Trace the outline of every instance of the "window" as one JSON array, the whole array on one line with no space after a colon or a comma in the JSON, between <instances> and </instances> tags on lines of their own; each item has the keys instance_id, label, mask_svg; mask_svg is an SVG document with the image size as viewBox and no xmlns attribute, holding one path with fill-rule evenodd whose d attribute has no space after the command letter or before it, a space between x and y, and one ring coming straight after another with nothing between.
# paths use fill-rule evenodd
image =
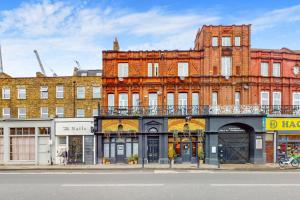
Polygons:
<instances>
[{"instance_id":1,"label":"window","mask_svg":"<svg viewBox=\"0 0 300 200\"><path fill-rule=\"evenodd\" d=\"M218 93L216 92L212 92L212 98L211 105L213 106L217 106L218 104Z\"/></svg>"},{"instance_id":2,"label":"window","mask_svg":"<svg viewBox=\"0 0 300 200\"><path fill-rule=\"evenodd\" d=\"M293 105L296 106L300 106L300 92L293 92Z\"/></svg>"},{"instance_id":3,"label":"window","mask_svg":"<svg viewBox=\"0 0 300 200\"><path fill-rule=\"evenodd\" d=\"M231 76L231 67L232 69L231 57L227 56L222 56L222 64L221 71L221 75L227 77Z\"/></svg>"},{"instance_id":4,"label":"window","mask_svg":"<svg viewBox=\"0 0 300 200\"><path fill-rule=\"evenodd\" d=\"M58 144L61 145L66 145L67 143L66 136L58 136Z\"/></svg>"},{"instance_id":5,"label":"window","mask_svg":"<svg viewBox=\"0 0 300 200\"><path fill-rule=\"evenodd\" d=\"M199 114L199 93L192 93L192 114Z\"/></svg>"},{"instance_id":6,"label":"window","mask_svg":"<svg viewBox=\"0 0 300 200\"><path fill-rule=\"evenodd\" d=\"M154 71L153 69L154 73L154 76L157 77L159 76L159 64L158 63L154 63Z\"/></svg>"},{"instance_id":7,"label":"window","mask_svg":"<svg viewBox=\"0 0 300 200\"><path fill-rule=\"evenodd\" d=\"M280 111L281 103L281 92L273 92L273 111Z\"/></svg>"},{"instance_id":8,"label":"window","mask_svg":"<svg viewBox=\"0 0 300 200\"><path fill-rule=\"evenodd\" d=\"M222 37L222 46L227 47L227 46L231 46L231 38L229 37Z\"/></svg>"},{"instance_id":9,"label":"window","mask_svg":"<svg viewBox=\"0 0 300 200\"><path fill-rule=\"evenodd\" d=\"M122 78L123 77L128 77L128 63L119 63L118 66L118 77Z\"/></svg>"},{"instance_id":10,"label":"window","mask_svg":"<svg viewBox=\"0 0 300 200\"><path fill-rule=\"evenodd\" d=\"M18 108L18 118L26 118L26 108Z\"/></svg>"},{"instance_id":11,"label":"window","mask_svg":"<svg viewBox=\"0 0 300 200\"><path fill-rule=\"evenodd\" d=\"M97 86L94 86L93 89L93 98L95 99L99 99L101 96L101 87Z\"/></svg>"},{"instance_id":12,"label":"window","mask_svg":"<svg viewBox=\"0 0 300 200\"><path fill-rule=\"evenodd\" d=\"M19 87L18 90L18 99L26 99L26 91L25 87Z\"/></svg>"},{"instance_id":13,"label":"window","mask_svg":"<svg viewBox=\"0 0 300 200\"><path fill-rule=\"evenodd\" d=\"M182 62L178 63L178 76L181 77L187 77L188 75L188 63L185 63Z\"/></svg>"},{"instance_id":14,"label":"window","mask_svg":"<svg viewBox=\"0 0 300 200\"><path fill-rule=\"evenodd\" d=\"M51 131L51 128L49 127L40 127L38 128L39 134L40 135L50 135Z\"/></svg>"},{"instance_id":15,"label":"window","mask_svg":"<svg viewBox=\"0 0 300 200\"><path fill-rule=\"evenodd\" d=\"M119 96L119 107L123 107L127 108L128 106L128 94L126 93L120 93Z\"/></svg>"},{"instance_id":16,"label":"window","mask_svg":"<svg viewBox=\"0 0 300 200\"><path fill-rule=\"evenodd\" d=\"M48 99L48 87L46 86L41 86L40 89L40 98L43 99Z\"/></svg>"},{"instance_id":17,"label":"window","mask_svg":"<svg viewBox=\"0 0 300 200\"><path fill-rule=\"evenodd\" d=\"M77 99L84 99L85 97L85 87L79 86L81 87L77 87Z\"/></svg>"},{"instance_id":18,"label":"window","mask_svg":"<svg viewBox=\"0 0 300 200\"><path fill-rule=\"evenodd\" d=\"M92 112L94 113L92 113L94 117L95 116L98 116L99 115L98 110L98 108L94 108Z\"/></svg>"},{"instance_id":19,"label":"window","mask_svg":"<svg viewBox=\"0 0 300 200\"><path fill-rule=\"evenodd\" d=\"M269 92L265 91L261 92L261 105L264 106L268 106L269 104Z\"/></svg>"},{"instance_id":20,"label":"window","mask_svg":"<svg viewBox=\"0 0 300 200\"><path fill-rule=\"evenodd\" d=\"M148 63L148 77L152 77L153 76L157 77L158 75L159 66L158 63L155 63L151 64L153 63Z\"/></svg>"},{"instance_id":21,"label":"window","mask_svg":"<svg viewBox=\"0 0 300 200\"><path fill-rule=\"evenodd\" d=\"M262 62L261 65L261 76L268 76L268 63L264 62Z\"/></svg>"},{"instance_id":22,"label":"window","mask_svg":"<svg viewBox=\"0 0 300 200\"><path fill-rule=\"evenodd\" d=\"M60 99L64 98L64 87L62 86L56 86L56 98Z\"/></svg>"},{"instance_id":23,"label":"window","mask_svg":"<svg viewBox=\"0 0 300 200\"><path fill-rule=\"evenodd\" d=\"M138 107L139 105L139 94L137 93L133 93L132 100L132 106L134 107Z\"/></svg>"},{"instance_id":24,"label":"window","mask_svg":"<svg viewBox=\"0 0 300 200\"><path fill-rule=\"evenodd\" d=\"M213 47L217 47L218 45L218 37L212 37L212 45Z\"/></svg>"},{"instance_id":25,"label":"window","mask_svg":"<svg viewBox=\"0 0 300 200\"><path fill-rule=\"evenodd\" d=\"M167 107L168 113L174 113L174 93L167 93Z\"/></svg>"},{"instance_id":26,"label":"window","mask_svg":"<svg viewBox=\"0 0 300 200\"><path fill-rule=\"evenodd\" d=\"M235 92L234 101L234 103L235 107L239 107L240 105L240 92Z\"/></svg>"},{"instance_id":27,"label":"window","mask_svg":"<svg viewBox=\"0 0 300 200\"><path fill-rule=\"evenodd\" d=\"M280 77L280 63L273 63L273 76L276 77Z\"/></svg>"},{"instance_id":28,"label":"window","mask_svg":"<svg viewBox=\"0 0 300 200\"><path fill-rule=\"evenodd\" d=\"M41 113L41 118L48 118L48 107L41 107L40 113L41 111L40 115Z\"/></svg>"},{"instance_id":29,"label":"window","mask_svg":"<svg viewBox=\"0 0 300 200\"><path fill-rule=\"evenodd\" d=\"M187 93L179 93L178 96L178 111L182 114L187 114Z\"/></svg>"},{"instance_id":30,"label":"window","mask_svg":"<svg viewBox=\"0 0 300 200\"><path fill-rule=\"evenodd\" d=\"M242 38L238 37L235 37L235 46L240 46L241 41L239 40Z\"/></svg>"},{"instance_id":31,"label":"window","mask_svg":"<svg viewBox=\"0 0 300 200\"><path fill-rule=\"evenodd\" d=\"M293 67L293 73L296 75L298 75L300 71L300 67L296 65L296 66Z\"/></svg>"},{"instance_id":32,"label":"window","mask_svg":"<svg viewBox=\"0 0 300 200\"><path fill-rule=\"evenodd\" d=\"M148 77L152 77L152 63L148 63Z\"/></svg>"},{"instance_id":33,"label":"window","mask_svg":"<svg viewBox=\"0 0 300 200\"><path fill-rule=\"evenodd\" d=\"M3 118L10 118L10 108L3 108Z\"/></svg>"},{"instance_id":34,"label":"window","mask_svg":"<svg viewBox=\"0 0 300 200\"><path fill-rule=\"evenodd\" d=\"M10 88L3 88L2 91L2 99L10 99Z\"/></svg>"},{"instance_id":35,"label":"window","mask_svg":"<svg viewBox=\"0 0 300 200\"><path fill-rule=\"evenodd\" d=\"M64 117L64 108L62 107L56 107L56 116L59 117Z\"/></svg>"},{"instance_id":36,"label":"window","mask_svg":"<svg viewBox=\"0 0 300 200\"><path fill-rule=\"evenodd\" d=\"M76 112L76 117L85 117L85 110L83 109L77 109Z\"/></svg>"},{"instance_id":37,"label":"window","mask_svg":"<svg viewBox=\"0 0 300 200\"><path fill-rule=\"evenodd\" d=\"M149 93L149 103L148 101L149 105L149 114L156 114L157 112L157 93Z\"/></svg>"},{"instance_id":38,"label":"window","mask_svg":"<svg viewBox=\"0 0 300 200\"><path fill-rule=\"evenodd\" d=\"M108 105L107 103L108 107L108 110L111 114L114 110L114 94L108 94Z\"/></svg>"}]
</instances>

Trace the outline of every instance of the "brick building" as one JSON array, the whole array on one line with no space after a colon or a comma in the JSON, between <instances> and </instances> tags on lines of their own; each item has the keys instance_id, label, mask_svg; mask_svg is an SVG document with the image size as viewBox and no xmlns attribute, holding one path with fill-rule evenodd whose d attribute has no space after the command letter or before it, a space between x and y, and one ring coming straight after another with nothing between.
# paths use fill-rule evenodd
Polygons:
<instances>
[{"instance_id":1,"label":"brick building","mask_svg":"<svg viewBox=\"0 0 300 200\"><path fill-rule=\"evenodd\" d=\"M150 162L166 163L170 152L175 151L178 162L192 161L197 159L197 155L205 153L207 163L217 163L217 153L218 145L222 145L226 154L224 163L237 163L250 162L259 163L272 161L273 152L268 149L275 144L274 133L267 134L264 126L266 114L278 115L287 114L295 115L300 104L299 88L300 84L298 75L300 62L299 51L293 51L286 48L279 50L251 49L251 25L234 25L232 26L203 26L197 33L193 50L124 51L120 51L116 39L114 43L114 50L103 51L103 102L100 115L97 119L98 149L98 159L109 159L113 162L122 162L135 153L139 154L140 159ZM127 147L126 141L134 141ZM205 148L201 146L205 142Z\"/></svg>"},{"instance_id":2,"label":"brick building","mask_svg":"<svg viewBox=\"0 0 300 200\"><path fill-rule=\"evenodd\" d=\"M101 99L101 78L100 74L96 75L96 71L94 74L88 76L85 72L77 72L73 76L47 77L39 73L34 77L15 78L3 73L0 76L0 89L1 87L0 96L0 118L54 118L55 116L60 117L93 117L93 115L97 115L97 109Z\"/></svg>"},{"instance_id":3,"label":"brick building","mask_svg":"<svg viewBox=\"0 0 300 200\"><path fill-rule=\"evenodd\" d=\"M74 69L74 76L47 77L38 72L35 77L14 78L4 73L0 73L0 163L9 164L45 164L60 163L60 155L63 150L68 151L68 163L94 163L94 155L95 149L93 129L93 116L98 115L99 107L101 103L101 70L82 70Z\"/></svg>"}]
</instances>

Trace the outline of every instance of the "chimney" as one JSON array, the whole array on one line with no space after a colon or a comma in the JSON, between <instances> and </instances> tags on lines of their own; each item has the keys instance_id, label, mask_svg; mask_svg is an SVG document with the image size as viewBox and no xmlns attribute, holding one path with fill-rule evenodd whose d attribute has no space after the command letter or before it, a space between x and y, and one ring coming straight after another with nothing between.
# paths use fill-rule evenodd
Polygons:
<instances>
[{"instance_id":1,"label":"chimney","mask_svg":"<svg viewBox=\"0 0 300 200\"><path fill-rule=\"evenodd\" d=\"M3 67L2 56L1 47L1 43L0 46L0 73L3 73Z\"/></svg>"},{"instance_id":2,"label":"chimney","mask_svg":"<svg viewBox=\"0 0 300 200\"><path fill-rule=\"evenodd\" d=\"M115 37L113 44L113 50L115 51L119 51L120 49L117 37Z\"/></svg>"}]
</instances>

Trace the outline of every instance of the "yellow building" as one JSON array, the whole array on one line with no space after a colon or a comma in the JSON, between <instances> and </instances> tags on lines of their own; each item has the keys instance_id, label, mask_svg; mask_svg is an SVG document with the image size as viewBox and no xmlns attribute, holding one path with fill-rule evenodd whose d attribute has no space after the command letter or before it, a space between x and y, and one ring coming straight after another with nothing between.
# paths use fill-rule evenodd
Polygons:
<instances>
[{"instance_id":1,"label":"yellow building","mask_svg":"<svg viewBox=\"0 0 300 200\"><path fill-rule=\"evenodd\" d=\"M98 107L101 103L101 70L76 70L72 76L47 77L38 72L36 77L14 78L4 73L0 73L0 118L18 118L22 119L27 118L42 118L63 117L92 117L93 115L97 115Z\"/></svg>"}]
</instances>

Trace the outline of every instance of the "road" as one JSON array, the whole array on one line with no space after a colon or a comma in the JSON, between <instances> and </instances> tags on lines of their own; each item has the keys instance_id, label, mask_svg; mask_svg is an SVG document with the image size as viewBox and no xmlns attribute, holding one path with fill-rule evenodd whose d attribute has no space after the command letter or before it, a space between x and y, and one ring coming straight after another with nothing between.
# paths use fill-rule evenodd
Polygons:
<instances>
[{"instance_id":1,"label":"road","mask_svg":"<svg viewBox=\"0 0 300 200\"><path fill-rule=\"evenodd\" d=\"M136 171L71 171L64 172L60 171L56 172L32 171L0 172L0 200L66 200L70 199L75 200L83 199L84 200L119 200L117 199L126 200L145 199L149 200L172 199L190 200L194 199L201 200L203 199L208 200L216 199L229 200L254 200L267 199L278 200L299 199L300 185L300 175L299 171L290 172L286 171L272 172L221 171Z\"/></svg>"}]
</instances>

